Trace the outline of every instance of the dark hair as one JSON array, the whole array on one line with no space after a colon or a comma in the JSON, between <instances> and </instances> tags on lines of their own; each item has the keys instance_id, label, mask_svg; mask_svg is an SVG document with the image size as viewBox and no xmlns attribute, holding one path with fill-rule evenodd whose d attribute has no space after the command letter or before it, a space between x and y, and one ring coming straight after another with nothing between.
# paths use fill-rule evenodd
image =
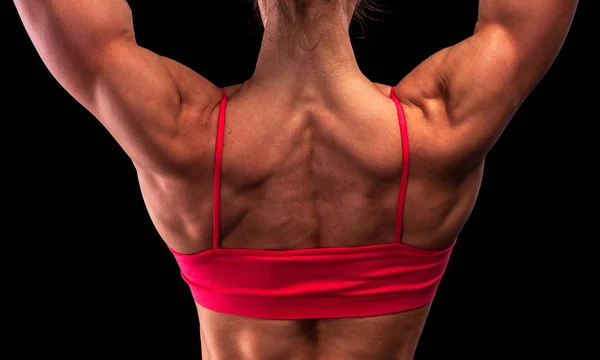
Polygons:
<instances>
[{"instance_id":1,"label":"dark hair","mask_svg":"<svg viewBox=\"0 0 600 360\"><path fill-rule=\"evenodd\" d=\"M283 17L284 21L290 24L302 24L306 19L306 12L312 0L270 0L272 1L276 1L278 11ZM366 20L380 21L369 14L378 12L385 13L390 13L373 0L356 0L357 4L354 12L354 16L353 20L357 21L361 27L363 33L365 32ZM259 0L252 0L256 18L262 24L259 4ZM341 0L319 0L330 4Z\"/></svg>"}]
</instances>

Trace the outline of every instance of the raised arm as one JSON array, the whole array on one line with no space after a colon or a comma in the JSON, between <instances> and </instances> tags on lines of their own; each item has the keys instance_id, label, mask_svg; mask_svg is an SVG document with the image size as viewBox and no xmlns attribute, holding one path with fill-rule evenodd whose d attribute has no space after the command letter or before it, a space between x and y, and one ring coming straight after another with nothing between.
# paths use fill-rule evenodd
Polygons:
<instances>
[{"instance_id":1,"label":"raised arm","mask_svg":"<svg viewBox=\"0 0 600 360\"><path fill-rule=\"evenodd\" d=\"M401 82L399 92L407 98L419 102L425 110L446 122L451 137L445 141L456 144L456 158L468 165L474 165L485 157L519 107L551 65L561 48L571 24L578 2L577 0L480 0L478 20L473 35L462 42L438 52L418 67L410 77L422 84L424 78L429 85L416 88Z\"/></svg>"},{"instance_id":2,"label":"raised arm","mask_svg":"<svg viewBox=\"0 0 600 360\"><path fill-rule=\"evenodd\" d=\"M176 156L176 138L181 135L181 122L185 114L203 112L213 101L211 97L219 96L218 89L194 72L175 62L157 55L137 45L135 41L131 11L125 0L14 0L17 10L34 45L48 69L62 86L103 124L137 165L163 169L169 166ZM189 95L182 88L183 78L186 83L194 82L195 94Z\"/></svg>"}]
</instances>

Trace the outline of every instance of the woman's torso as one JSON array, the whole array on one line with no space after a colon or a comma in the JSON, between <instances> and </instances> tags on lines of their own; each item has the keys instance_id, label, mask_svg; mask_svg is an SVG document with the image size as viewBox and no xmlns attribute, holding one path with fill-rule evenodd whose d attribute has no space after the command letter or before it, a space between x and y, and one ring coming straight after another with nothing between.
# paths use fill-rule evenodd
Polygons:
<instances>
[{"instance_id":1,"label":"woman's torso","mask_svg":"<svg viewBox=\"0 0 600 360\"><path fill-rule=\"evenodd\" d=\"M370 83L366 78L358 77L323 91L289 91L261 88L247 84L228 87L221 183L221 248L234 248L281 250L307 248L360 246L393 242L402 162L402 150L397 110L390 96L390 86ZM274 320L252 319L217 313L197 305L202 337L203 359L412 359L430 306L401 313L365 318L298 320ZM469 216L475 202L482 176L483 164L465 169L458 168L463 152L452 140L451 128L445 121L412 104L402 103L407 123L411 159L401 241L406 245L424 249L442 249L451 245ZM180 253L196 253L212 248L213 162L219 106L218 102L203 118L189 117L184 125L187 134L178 152L183 160L174 175L157 175L138 170L142 193L154 224L168 246Z\"/></svg>"}]
</instances>

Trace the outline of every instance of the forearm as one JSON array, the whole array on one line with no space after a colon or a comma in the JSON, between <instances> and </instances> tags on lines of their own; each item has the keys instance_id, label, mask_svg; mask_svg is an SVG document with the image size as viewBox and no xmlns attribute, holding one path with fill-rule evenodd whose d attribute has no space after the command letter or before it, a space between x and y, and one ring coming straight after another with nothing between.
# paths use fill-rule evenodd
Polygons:
<instances>
[{"instance_id":1,"label":"forearm","mask_svg":"<svg viewBox=\"0 0 600 360\"><path fill-rule=\"evenodd\" d=\"M578 0L479 0L479 15L474 37L475 48L479 47L486 49L484 53L479 55L483 66L489 68L493 64L497 65L497 74L502 75L502 79L508 83L513 91L516 103L520 103L533 88L549 68L561 49L570 27L578 4Z\"/></svg>"},{"instance_id":2,"label":"forearm","mask_svg":"<svg viewBox=\"0 0 600 360\"><path fill-rule=\"evenodd\" d=\"M100 69L106 61L107 56L112 50L110 45L129 40L133 41L133 27L131 12L125 0L13 0L27 32L40 56L49 70L64 88L82 103L91 103L93 94L89 89L93 88Z\"/></svg>"},{"instance_id":3,"label":"forearm","mask_svg":"<svg viewBox=\"0 0 600 360\"><path fill-rule=\"evenodd\" d=\"M476 31L486 26L499 26L505 29L510 36L514 38L518 46L526 47L543 45L547 51L557 53L566 36L578 4L578 0L480 0L478 22Z\"/></svg>"},{"instance_id":4,"label":"forearm","mask_svg":"<svg viewBox=\"0 0 600 360\"><path fill-rule=\"evenodd\" d=\"M45 61L49 58L67 56L92 56L95 50L117 38L133 35L133 24L130 8L125 0L79 0L75 1L57 0L14 0L15 5L26 30L39 53Z\"/></svg>"},{"instance_id":5,"label":"forearm","mask_svg":"<svg viewBox=\"0 0 600 360\"><path fill-rule=\"evenodd\" d=\"M540 22L544 23L566 17L572 17L579 0L479 0L479 20L491 22L495 22L506 25L510 27L515 27L531 25Z\"/></svg>"}]
</instances>

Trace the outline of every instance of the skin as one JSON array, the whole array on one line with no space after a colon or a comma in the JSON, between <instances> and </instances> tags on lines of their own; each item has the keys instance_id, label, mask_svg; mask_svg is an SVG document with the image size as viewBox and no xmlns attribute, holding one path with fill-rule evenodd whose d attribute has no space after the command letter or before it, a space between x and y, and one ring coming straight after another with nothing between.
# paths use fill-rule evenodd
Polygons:
<instances>
[{"instance_id":1,"label":"skin","mask_svg":"<svg viewBox=\"0 0 600 360\"><path fill-rule=\"evenodd\" d=\"M402 154L396 109L389 96L390 86L372 83L359 70L347 32L355 5L327 5L315 0L307 11L311 20L298 34L285 26L276 12L266 13L268 3L261 1L265 33L255 72L247 82L225 88L229 98L225 136L222 184L222 248L289 249L392 243ZM123 0L14 0L17 10L42 60L61 85L108 129L134 163L145 202L155 226L168 246L181 253L196 253L212 247L212 173L220 90L200 75L178 63L136 45L130 9ZM443 249L452 243L471 214L481 182L485 157L519 107L550 66L562 46L577 6L577 0L480 0L478 21L472 36L431 56L400 81L395 90L405 109L409 132L411 162L402 243L424 249ZM198 306L203 359L397 359L412 359L430 306L395 314L360 318L297 320L253 319L218 313ZM325 12L331 16L312 16Z\"/></svg>"}]
</instances>

